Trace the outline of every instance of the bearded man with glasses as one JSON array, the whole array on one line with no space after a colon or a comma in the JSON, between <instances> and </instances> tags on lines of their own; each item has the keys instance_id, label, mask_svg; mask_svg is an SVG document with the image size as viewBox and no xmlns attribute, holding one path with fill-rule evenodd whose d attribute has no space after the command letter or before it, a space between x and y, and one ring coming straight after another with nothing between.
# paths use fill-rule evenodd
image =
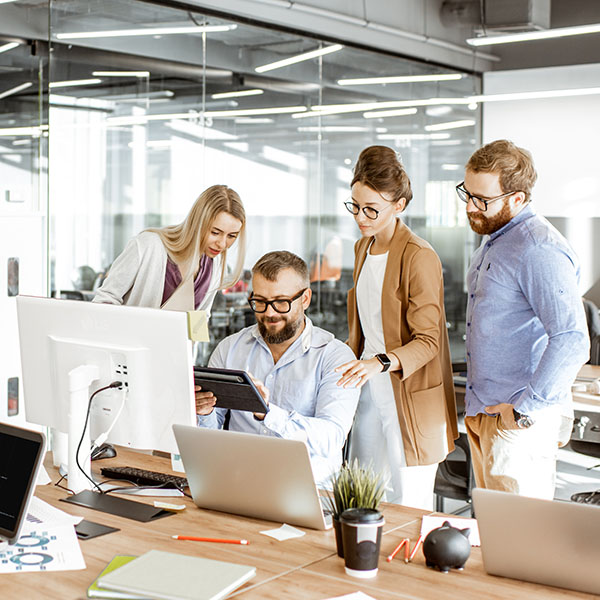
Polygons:
<instances>
[{"instance_id":1,"label":"bearded man with glasses","mask_svg":"<svg viewBox=\"0 0 600 600\"><path fill-rule=\"evenodd\" d=\"M269 408L267 415L234 410L230 411L229 430L305 441L308 447L316 483L323 485L341 464L343 447L355 414L359 393L355 388L342 389L335 384L339 377L334 370L339 364L356 358L350 348L328 332L313 325L305 313L310 303L311 295L308 267L301 258L287 251L278 251L265 254L252 268L252 292L248 300L258 323L220 341L209 361L209 367L244 370L250 374ZM210 392L204 392L196 386L196 410L200 427L222 428L227 413L226 409L214 408L217 398Z\"/></svg>"},{"instance_id":2,"label":"bearded man with glasses","mask_svg":"<svg viewBox=\"0 0 600 600\"><path fill-rule=\"evenodd\" d=\"M554 497L557 448L569 440L573 419L571 385L589 353L589 343L583 306L578 288L579 262L573 250L561 234L531 207L531 192L537 177L530 153L506 140L497 140L477 150L467 163L464 182L457 186L457 195L466 203L467 217L474 232L486 236L472 258L467 277L468 297L466 324L467 377L465 422L472 454L473 467L477 486L547 499Z\"/></svg>"}]
</instances>

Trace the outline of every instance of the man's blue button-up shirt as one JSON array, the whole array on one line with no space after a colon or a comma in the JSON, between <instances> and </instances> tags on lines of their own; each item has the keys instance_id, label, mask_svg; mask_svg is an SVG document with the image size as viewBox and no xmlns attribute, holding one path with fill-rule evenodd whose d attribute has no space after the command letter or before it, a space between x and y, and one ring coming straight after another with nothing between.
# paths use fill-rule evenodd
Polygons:
<instances>
[{"instance_id":1,"label":"man's blue button-up shirt","mask_svg":"<svg viewBox=\"0 0 600 600\"><path fill-rule=\"evenodd\" d=\"M269 411L263 421L256 420L251 412L232 410L229 425L230 430L304 441L308 447L315 480L318 484L324 484L331 473L338 469L342 460L341 451L353 421L360 390L339 388L335 383L341 378L334 368L355 358L353 353L347 345L334 338L333 334L314 326L307 317L305 328L301 335L286 351L276 364L256 325L246 328L222 341L214 351L209 361L209 366L245 370L264 383L269 392ZM228 410L216 408L209 416L198 416L198 426L221 428Z\"/></svg>"},{"instance_id":2,"label":"man's blue button-up shirt","mask_svg":"<svg viewBox=\"0 0 600 600\"><path fill-rule=\"evenodd\" d=\"M502 403L512 403L518 412L535 417L536 412L555 405L565 417L572 415L570 386L589 355L589 340L581 296L578 289L579 267L577 256L562 235L544 218L536 214L531 206L527 206L507 224L484 241L473 256L467 277L468 299L466 322L467 384L465 398L468 417L485 412L484 407Z\"/></svg>"}]
</instances>

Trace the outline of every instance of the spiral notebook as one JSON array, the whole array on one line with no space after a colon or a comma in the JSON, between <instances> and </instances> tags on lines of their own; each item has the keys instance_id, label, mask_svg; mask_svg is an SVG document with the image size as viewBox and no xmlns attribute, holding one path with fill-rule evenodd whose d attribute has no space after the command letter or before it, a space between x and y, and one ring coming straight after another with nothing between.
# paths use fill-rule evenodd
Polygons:
<instances>
[{"instance_id":1,"label":"spiral notebook","mask_svg":"<svg viewBox=\"0 0 600 600\"><path fill-rule=\"evenodd\" d=\"M218 600L224 597L254 576L256 572L256 567L155 550L151 550L138 558L105 575L98 578L97 583L99 587L138 595L145 598L172 600Z\"/></svg>"}]
</instances>

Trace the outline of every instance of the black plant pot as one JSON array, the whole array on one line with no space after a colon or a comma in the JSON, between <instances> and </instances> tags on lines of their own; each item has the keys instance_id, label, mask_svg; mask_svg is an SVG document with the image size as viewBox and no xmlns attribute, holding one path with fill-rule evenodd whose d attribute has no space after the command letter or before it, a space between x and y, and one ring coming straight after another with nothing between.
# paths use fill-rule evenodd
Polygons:
<instances>
[{"instance_id":1,"label":"black plant pot","mask_svg":"<svg viewBox=\"0 0 600 600\"><path fill-rule=\"evenodd\" d=\"M335 533L336 544L337 550L337 554L340 558L344 558L343 544L342 531L341 523L338 517L333 517L332 520L333 526Z\"/></svg>"}]
</instances>

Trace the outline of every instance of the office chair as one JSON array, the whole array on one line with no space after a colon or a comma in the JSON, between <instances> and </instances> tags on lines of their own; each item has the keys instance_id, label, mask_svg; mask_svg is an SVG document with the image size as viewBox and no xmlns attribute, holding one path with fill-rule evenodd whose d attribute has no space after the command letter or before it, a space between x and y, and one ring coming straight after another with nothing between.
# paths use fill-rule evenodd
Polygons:
<instances>
[{"instance_id":1,"label":"office chair","mask_svg":"<svg viewBox=\"0 0 600 600\"><path fill-rule=\"evenodd\" d=\"M473 515L471 500L471 492L473 485L473 478L471 462L471 454L466 433L460 433L459 437L455 442L456 448L444 461L439 464L435 480L434 491L436 498L436 512L444 512L444 498L464 501L465 505L456 510L451 514L460 514L468 510Z\"/></svg>"}]
</instances>

